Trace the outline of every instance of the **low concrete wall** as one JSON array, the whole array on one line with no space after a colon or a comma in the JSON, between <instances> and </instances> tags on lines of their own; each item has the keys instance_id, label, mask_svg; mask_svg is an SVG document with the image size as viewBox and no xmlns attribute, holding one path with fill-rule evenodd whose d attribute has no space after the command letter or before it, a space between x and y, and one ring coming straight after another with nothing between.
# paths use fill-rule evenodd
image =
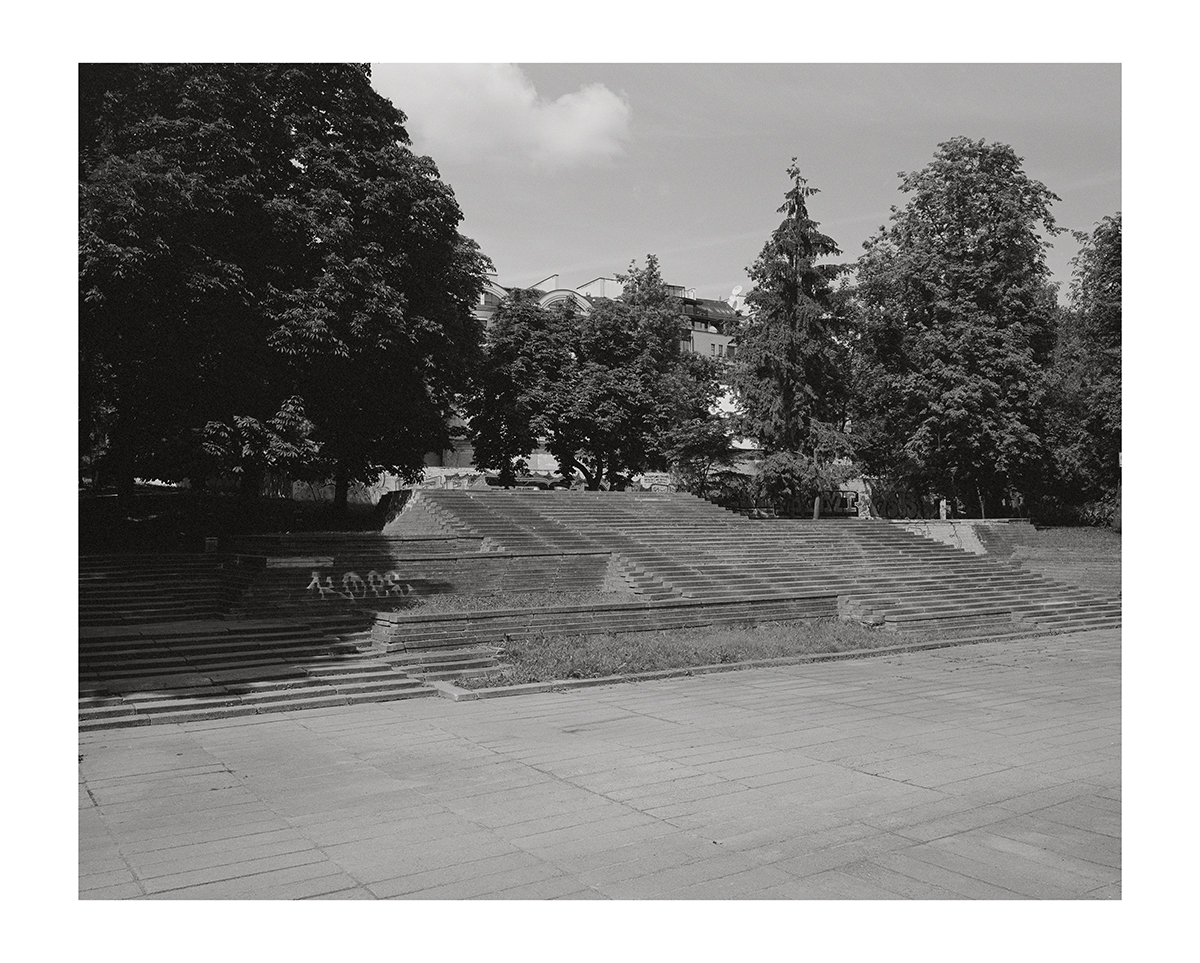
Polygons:
<instances>
[{"instance_id":1,"label":"low concrete wall","mask_svg":"<svg viewBox=\"0 0 1200 963\"><path fill-rule=\"evenodd\" d=\"M564 606L530 610L511 610L418 616L399 612L380 612L372 632L373 648L383 653L448 646L499 642L509 638L546 634L583 635L685 628L713 625L837 617L837 597L833 594L798 597L790 599L767 598L718 603L690 600L676 600L639 603L617 603L607 606Z\"/></svg>"},{"instance_id":2,"label":"low concrete wall","mask_svg":"<svg viewBox=\"0 0 1200 963\"><path fill-rule=\"evenodd\" d=\"M479 536L464 536L441 534L410 537L371 533L357 534L312 532L307 533L254 535L222 540L220 547L245 554L253 554L273 558L308 556L321 556L348 558L386 556L422 558L432 555L463 555L483 551L483 538Z\"/></svg>"},{"instance_id":3,"label":"low concrete wall","mask_svg":"<svg viewBox=\"0 0 1200 963\"><path fill-rule=\"evenodd\" d=\"M438 554L422 557L370 556L321 556L272 558L243 600L244 613L289 610L308 615L329 607L389 608L410 595L454 594L489 595L516 592L602 591L609 580L610 552L508 553L482 553Z\"/></svg>"},{"instance_id":4,"label":"low concrete wall","mask_svg":"<svg viewBox=\"0 0 1200 963\"><path fill-rule=\"evenodd\" d=\"M986 550L976 534L973 520L932 520L904 519L890 522L910 532L970 553L979 555L986 554Z\"/></svg>"},{"instance_id":5,"label":"low concrete wall","mask_svg":"<svg viewBox=\"0 0 1200 963\"><path fill-rule=\"evenodd\" d=\"M893 520L892 524L899 525L908 531L973 554L989 554L986 542L980 538L980 530L1002 530L1011 527L1031 525L1030 520L1023 518L1010 519L987 519L919 520L915 519Z\"/></svg>"}]
</instances>

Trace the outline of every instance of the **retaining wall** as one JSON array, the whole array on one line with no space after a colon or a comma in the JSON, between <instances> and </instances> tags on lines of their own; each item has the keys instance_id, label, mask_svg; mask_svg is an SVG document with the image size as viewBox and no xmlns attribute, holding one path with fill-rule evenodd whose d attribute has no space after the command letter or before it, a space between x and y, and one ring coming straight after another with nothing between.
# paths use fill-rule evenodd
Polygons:
<instances>
[{"instance_id":1,"label":"retaining wall","mask_svg":"<svg viewBox=\"0 0 1200 963\"><path fill-rule=\"evenodd\" d=\"M268 558L265 570L243 599L243 614L286 608L304 614L350 606L380 609L395 605L409 595L458 594L485 595L519 592L564 592L601 591L609 584L610 552L560 552L539 554L507 553L436 554L423 557L365 556L348 555Z\"/></svg>"},{"instance_id":2,"label":"retaining wall","mask_svg":"<svg viewBox=\"0 0 1200 963\"><path fill-rule=\"evenodd\" d=\"M714 625L838 617L836 594L783 598L746 599L735 602L680 600L605 605L548 607L536 610L501 610L458 614L412 615L401 612L379 612L372 633L373 648L386 653L433 647L500 642L505 639L543 634L584 635L685 628Z\"/></svg>"}]
</instances>

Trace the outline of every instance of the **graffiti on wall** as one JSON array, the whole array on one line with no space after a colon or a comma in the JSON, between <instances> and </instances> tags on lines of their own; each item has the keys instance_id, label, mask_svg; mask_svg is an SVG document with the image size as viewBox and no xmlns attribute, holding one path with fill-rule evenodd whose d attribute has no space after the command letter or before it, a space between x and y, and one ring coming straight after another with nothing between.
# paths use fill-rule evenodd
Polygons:
<instances>
[{"instance_id":1,"label":"graffiti on wall","mask_svg":"<svg viewBox=\"0 0 1200 963\"><path fill-rule=\"evenodd\" d=\"M820 513L821 517L836 516L857 516L859 512L858 501L859 493L851 490L831 490L820 493L821 502L820 507Z\"/></svg>"},{"instance_id":2,"label":"graffiti on wall","mask_svg":"<svg viewBox=\"0 0 1200 963\"><path fill-rule=\"evenodd\" d=\"M365 579L356 572L347 572L342 576L339 589L334 582L334 576L325 576L324 583L319 570L313 570L310 582L305 591L309 596L321 599L332 598L340 598L353 601L366 599L369 593L376 598L386 598L403 597L412 591L412 586L402 581L399 571L390 570L382 574L374 569L368 572Z\"/></svg>"},{"instance_id":3,"label":"graffiti on wall","mask_svg":"<svg viewBox=\"0 0 1200 963\"><path fill-rule=\"evenodd\" d=\"M731 509L748 513L767 512L782 518L812 518L815 498L811 495L790 495L769 499L755 499L747 493L741 493L738 497L721 500L717 503ZM859 515L859 492L851 490L829 490L820 493L820 517L850 517Z\"/></svg>"},{"instance_id":4,"label":"graffiti on wall","mask_svg":"<svg viewBox=\"0 0 1200 963\"><path fill-rule=\"evenodd\" d=\"M939 506L937 501L927 498L923 498L909 492L894 492L878 491L872 493L870 500L872 512L877 517L887 519L927 519L939 517Z\"/></svg>"},{"instance_id":5,"label":"graffiti on wall","mask_svg":"<svg viewBox=\"0 0 1200 963\"><path fill-rule=\"evenodd\" d=\"M637 481L638 490L648 490L654 492L672 492L676 490L669 473L663 472L644 472Z\"/></svg>"}]
</instances>

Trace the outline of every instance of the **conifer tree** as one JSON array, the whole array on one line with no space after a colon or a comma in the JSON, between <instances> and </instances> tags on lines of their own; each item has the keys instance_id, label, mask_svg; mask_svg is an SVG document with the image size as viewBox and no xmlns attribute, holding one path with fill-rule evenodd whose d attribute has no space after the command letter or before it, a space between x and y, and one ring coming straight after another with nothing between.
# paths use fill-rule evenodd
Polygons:
<instances>
[{"instance_id":1,"label":"conifer tree","mask_svg":"<svg viewBox=\"0 0 1200 963\"><path fill-rule=\"evenodd\" d=\"M747 272L755 285L746 298L751 314L737 332L733 385L739 407L741 429L768 453L785 452L816 456L827 428L840 427L846 398L845 348L831 283L841 268L817 261L841 253L834 240L823 233L808 213L807 200L819 191L809 186L793 160L786 172L792 184L779 211L785 216Z\"/></svg>"}]
</instances>

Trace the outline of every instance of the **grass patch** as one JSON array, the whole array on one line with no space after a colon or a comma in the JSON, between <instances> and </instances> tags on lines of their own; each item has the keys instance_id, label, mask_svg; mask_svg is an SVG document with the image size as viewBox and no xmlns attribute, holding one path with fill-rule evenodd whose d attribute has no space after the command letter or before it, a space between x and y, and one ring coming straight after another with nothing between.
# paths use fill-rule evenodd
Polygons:
<instances>
[{"instance_id":1,"label":"grass patch","mask_svg":"<svg viewBox=\"0 0 1200 963\"><path fill-rule=\"evenodd\" d=\"M1036 528L1030 525L980 526L977 531L989 555L1006 560L1030 572L1110 598L1119 598L1121 594L1121 533L1110 529L1086 527L1052 527Z\"/></svg>"},{"instance_id":2,"label":"grass patch","mask_svg":"<svg viewBox=\"0 0 1200 963\"><path fill-rule=\"evenodd\" d=\"M801 655L876 648L926 640L917 632L899 635L836 619L820 619L736 627L718 627L580 636L546 635L509 641L503 656L508 665L493 675L455 681L461 687L478 688L609 676Z\"/></svg>"},{"instance_id":3,"label":"grass patch","mask_svg":"<svg viewBox=\"0 0 1200 963\"><path fill-rule=\"evenodd\" d=\"M1109 529L1076 527L1036 528L1021 526L1014 526L1019 533L1012 544L1051 553L1060 553L1065 561L1077 556L1121 558L1122 533Z\"/></svg>"},{"instance_id":4,"label":"grass patch","mask_svg":"<svg viewBox=\"0 0 1200 963\"><path fill-rule=\"evenodd\" d=\"M1071 527L1032 529L1028 526L1013 526L1014 535L1007 546L1006 558L1028 571L1111 598L1119 598L1121 594L1121 533L1107 529Z\"/></svg>"},{"instance_id":5,"label":"grass patch","mask_svg":"<svg viewBox=\"0 0 1200 963\"><path fill-rule=\"evenodd\" d=\"M510 609L530 610L561 606L587 605L592 606L636 602L645 602L644 598L631 593L594 591L590 592L524 592L483 595L453 594L437 594L411 597L397 610L416 615L450 614L492 611Z\"/></svg>"},{"instance_id":6,"label":"grass patch","mask_svg":"<svg viewBox=\"0 0 1200 963\"><path fill-rule=\"evenodd\" d=\"M1056 558L1065 562L1098 558L1120 560L1122 539L1121 533L1110 529L1082 527L1062 527L1036 528L1031 525L984 526L978 532L990 555L1002 557L1014 554L1037 555Z\"/></svg>"}]
</instances>

